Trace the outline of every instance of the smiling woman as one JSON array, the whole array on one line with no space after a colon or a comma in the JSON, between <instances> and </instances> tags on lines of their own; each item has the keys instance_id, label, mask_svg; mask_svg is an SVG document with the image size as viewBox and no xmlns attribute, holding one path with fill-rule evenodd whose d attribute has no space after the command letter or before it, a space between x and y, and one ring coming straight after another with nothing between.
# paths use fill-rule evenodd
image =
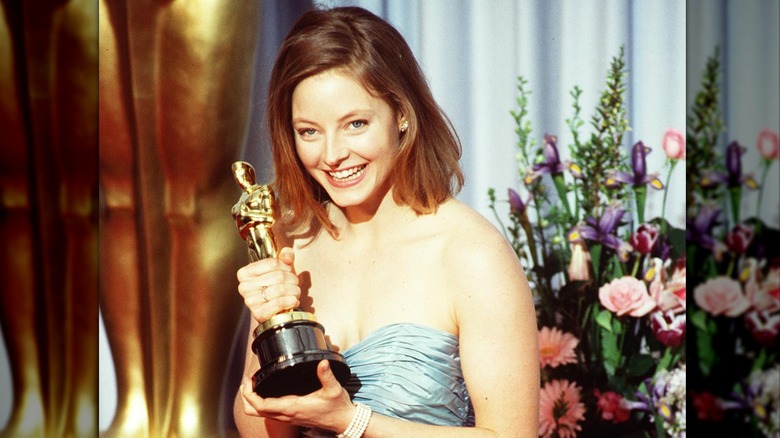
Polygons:
<instances>
[{"instance_id":1,"label":"smiling woman","mask_svg":"<svg viewBox=\"0 0 780 438\"><path fill-rule=\"evenodd\" d=\"M302 15L283 42L272 73L268 98L268 116L281 218L275 225L281 246L278 257L253 262L238 271L239 291L253 317L246 354L243 384L236 395L234 415L240 433L249 436L430 436L537 436L539 364L535 315L531 295L523 270L507 241L485 218L453 197L463 185L458 137L434 99L408 45L392 26L364 9L349 7L312 11ZM250 377L260 366L250 347L253 330L281 310L296 308L312 313L327 328L331 348L342 353L353 374L342 386L325 360L316 369L322 387L308 395L263 398L253 392Z\"/></svg>"},{"instance_id":2,"label":"smiling woman","mask_svg":"<svg viewBox=\"0 0 780 438\"><path fill-rule=\"evenodd\" d=\"M293 93L292 110L296 151L307 172L325 189L331 200L341 207L353 207L363 204L374 210L389 189L389 180L400 145L400 128L402 116L394 114L393 109L381 99L371 96L358 81L348 74L337 71L327 71L301 81Z\"/></svg>"}]
</instances>

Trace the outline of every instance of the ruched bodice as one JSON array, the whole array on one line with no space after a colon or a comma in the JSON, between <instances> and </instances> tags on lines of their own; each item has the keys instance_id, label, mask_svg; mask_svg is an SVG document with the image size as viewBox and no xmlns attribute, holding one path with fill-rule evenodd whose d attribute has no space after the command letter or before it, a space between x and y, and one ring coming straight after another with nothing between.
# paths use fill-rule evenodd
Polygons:
<instances>
[{"instance_id":1,"label":"ruched bodice","mask_svg":"<svg viewBox=\"0 0 780 438\"><path fill-rule=\"evenodd\" d=\"M455 426L473 425L473 415L460 364L459 343L455 335L426 326L408 323L400 323L383 326L370 334L360 342L342 353L351 370L352 375L345 387L354 401L369 405L375 413L420 423ZM324 434L311 430L303 430L301 437L327 437L335 434Z\"/></svg>"}]
</instances>

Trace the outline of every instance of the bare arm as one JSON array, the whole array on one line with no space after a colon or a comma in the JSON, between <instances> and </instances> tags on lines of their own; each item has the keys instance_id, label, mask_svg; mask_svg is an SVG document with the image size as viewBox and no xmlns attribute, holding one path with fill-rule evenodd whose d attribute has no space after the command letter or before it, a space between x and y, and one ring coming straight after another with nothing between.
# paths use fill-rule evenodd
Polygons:
<instances>
[{"instance_id":1,"label":"bare arm","mask_svg":"<svg viewBox=\"0 0 780 438\"><path fill-rule=\"evenodd\" d=\"M455 306L460 334L461 364L475 410L476 426L494 431L498 436L536 437L538 432L539 402L539 369L537 323L532 296L527 280L515 254L502 237L490 227L480 239L471 243L472 248L465 252L465 259L455 260L460 268L459 287L452 285L459 293Z\"/></svg>"},{"instance_id":2,"label":"bare arm","mask_svg":"<svg viewBox=\"0 0 780 438\"><path fill-rule=\"evenodd\" d=\"M242 437L254 437L263 438L267 437L280 438L293 438L298 436L298 430L294 426L270 419L254 416L247 415L245 403L242 394L243 386L237 393L234 401L233 412L234 417L239 433ZM252 333L259 323L252 319L248 336L245 363L243 373L243 382L251 381L251 377L259 368L259 364L257 358L251 350ZM250 382L247 386L251 386Z\"/></svg>"}]
</instances>

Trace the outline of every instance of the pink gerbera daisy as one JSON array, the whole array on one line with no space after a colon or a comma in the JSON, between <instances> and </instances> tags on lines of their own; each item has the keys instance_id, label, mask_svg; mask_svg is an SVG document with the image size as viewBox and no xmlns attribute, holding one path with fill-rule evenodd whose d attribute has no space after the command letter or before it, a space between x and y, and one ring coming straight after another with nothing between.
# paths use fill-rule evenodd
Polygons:
<instances>
[{"instance_id":1,"label":"pink gerbera daisy","mask_svg":"<svg viewBox=\"0 0 780 438\"><path fill-rule=\"evenodd\" d=\"M540 363L542 367L547 366L554 368L560 365L577 362L575 350L580 340L570 333L560 331L556 328L543 327L539 332L538 337Z\"/></svg>"},{"instance_id":2,"label":"pink gerbera daisy","mask_svg":"<svg viewBox=\"0 0 780 438\"><path fill-rule=\"evenodd\" d=\"M585 406L580 401L580 387L564 379L562 380L553 380L545 384L540 393L540 410L539 437L548 437L555 433L561 438L571 438L576 437L576 431L582 430L578 422L584 420Z\"/></svg>"}]
</instances>

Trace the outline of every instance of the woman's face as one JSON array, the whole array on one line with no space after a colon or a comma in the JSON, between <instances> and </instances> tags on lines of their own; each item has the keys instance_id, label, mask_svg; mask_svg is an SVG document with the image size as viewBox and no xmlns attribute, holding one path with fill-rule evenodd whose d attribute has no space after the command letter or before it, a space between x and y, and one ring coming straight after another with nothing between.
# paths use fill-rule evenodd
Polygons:
<instances>
[{"instance_id":1,"label":"woman's face","mask_svg":"<svg viewBox=\"0 0 780 438\"><path fill-rule=\"evenodd\" d=\"M310 175L326 190L335 204L343 208L356 207L376 208L388 192L395 154L399 146L399 122L390 106L382 100L371 95L360 83L347 73L335 70L330 70L303 80L295 89L292 96L292 123L297 154Z\"/></svg>"}]
</instances>

